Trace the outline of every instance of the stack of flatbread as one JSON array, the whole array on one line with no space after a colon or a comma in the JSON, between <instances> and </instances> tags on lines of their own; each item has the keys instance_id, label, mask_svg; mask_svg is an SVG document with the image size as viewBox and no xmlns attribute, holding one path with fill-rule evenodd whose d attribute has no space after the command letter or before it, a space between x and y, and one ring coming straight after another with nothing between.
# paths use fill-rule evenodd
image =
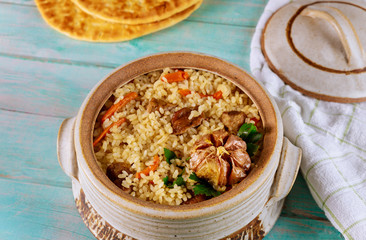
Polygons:
<instances>
[{"instance_id":1,"label":"stack of flatbread","mask_svg":"<svg viewBox=\"0 0 366 240\"><path fill-rule=\"evenodd\" d=\"M35 0L38 8L45 21L52 27L58 31L72 38L88 41L101 42L113 42L130 40L171 26L183 20L192 14L201 4L203 0Z\"/></svg>"}]
</instances>

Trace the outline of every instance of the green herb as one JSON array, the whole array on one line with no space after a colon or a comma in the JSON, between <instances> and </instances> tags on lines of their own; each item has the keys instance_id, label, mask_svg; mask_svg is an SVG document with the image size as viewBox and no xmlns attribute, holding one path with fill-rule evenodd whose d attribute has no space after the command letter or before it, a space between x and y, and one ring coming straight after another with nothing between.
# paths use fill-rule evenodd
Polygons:
<instances>
[{"instance_id":1,"label":"green herb","mask_svg":"<svg viewBox=\"0 0 366 240\"><path fill-rule=\"evenodd\" d=\"M172 182L169 182L169 177L167 176L163 178L163 181L165 185L169 188L173 188L175 186L173 185L181 186L186 184L182 176L184 174L185 170L185 168L183 168L183 170L178 176L176 180Z\"/></svg>"},{"instance_id":2,"label":"green herb","mask_svg":"<svg viewBox=\"0 0 366 240\"><path fill-rule=\"evenodd\" d=\"M258 150L259 149L259 145L250 143L247 143L247 153L248 153L250 157L254 155Z\"/></svg>"},{"instance_id":3,"label":"green herb","mask_svg":"<svg viewBox=\"0 0 366 240\"><path fill-rule=\"evenodd\" d=\"M182 176L178 176L176 180L173 182L173 187L175 184L179 186L185 185L185 182Z\"/></svg>"},{"instance_id":4,"label":"green herb","mask_svg":"<svg viewBox=\"0 0 366 240\"><path fill-rule=\"evenodd\" d=\"M168 185L169 183L169 177L167 176L163 178L163 181L165 185Z\"/></svg>"},{"instance_id":5,"label":"green herb","mask_svg":"<svg viewBox=\"0 0 366 240\"><path fill-rule=\"evenodd\" d=\"M207 196L208 197L215 197L220 195L221 193L213 188L211 184L210 184L206 181L197 177L198 176L194 173L193 173L188 177L191 179L199 183L193 186L193 191L195 195L203 194Z\"/></svg>"},{"instance_id":6,"label":"green herb","mask_svg":"<svg viewBox=\"0 0 366 240\"><path fill-rule=\"evenodd\" d=\"M201 182L202 180L201 179L197 177L197 175L193 172L189 177L189 179L193 180L197 182Z\"/></svg>"},{"instance_id":7,"label":"green herb","mask_svg":"<svg viewBox=\"0 0 366 240\"><path fill-rule=\"evenodd\" d=\"M193 190L195 195L199 195L202 194L206 195L208 197L215 197L220 195L221 193L213 188L211 185L201 184L196 184L198 185L194 185Z\"/></svg>"},{"instance_id":8,"label":"green herb","mask_svg":"<svg viewBox=\"0 0 366 240\"><path fill-rule=\"evenodd\" d=\"M166 160L168 164L171 164L170 160L177 158L176 154L172 151L166 148L164 148L164 153Z\"/></svg>"},{"instance_id":9,"label":"green herb","mask_svg":"<svg viewBox=\"0 0 366 240\"><path fill-rule=\"evenodd\" d=\"M255 144L263 137L263 134L259 133L255 125L251 123L244 123L240 128L237 135L243 139L247 144L247 151L249 155L249 156L253 156L258 150L259 149L259 145Z\"/></svg>"},{"instance_id":10,"label":"green herb","mask_svg":"<svg viewBox=\"0 0 366 240\"><path fill-rule=\"evenodd\" d=\"M192 158L190 157L188 157L187 156L186 161L188 161Z\"/></svg>"},{"instance_id":11,"label":"green herb","mask_svg":"<svg viewBox=\"0 0 366 240\"><path fill-rule=\"evenodd\" d=\"M169 176L167 176L163 178L164 184L169 188L174 188L175 185L180 186L185 185L185 182L182 176L178 176L176 180L173 182L169 182L168 177Z\"/></svg>"},{"instance_id":12,"label":"green herb","mask_svg":"<svg viewBox=\"0 0 366 240\"><path fill-rule=\"evenodd\" d=\"M263 135L261 133L257 132L253 132L247 137L246 141L250 143L256 143L261 139Z\"/></svg>"},{"instance_id":13,"label":"green herb","mask_svg":"<svg viewBox=\"0 0 366 240\"><path fill-rule=\"evenodd\" d=\"M244 140L252 133L254 132L255 134L257 131L256 126L253 124L251 123L247 124L249 123L244 123L240 128L237 134L240 137Z\"/></svg>"}]
</instances>

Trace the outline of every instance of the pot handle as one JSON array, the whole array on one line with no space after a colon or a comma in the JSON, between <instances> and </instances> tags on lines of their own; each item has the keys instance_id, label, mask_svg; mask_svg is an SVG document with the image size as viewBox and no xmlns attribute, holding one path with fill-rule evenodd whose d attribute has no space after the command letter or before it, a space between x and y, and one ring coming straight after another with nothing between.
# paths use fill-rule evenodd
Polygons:
<instances>
[{"instance_id":1,"label":"pot handle","mask_svg":"<svg viewBox=\"0 0 366 240\"><path fill-rule=\"evenodd\" d=\"M66 174L73 179L78 180L78 168L76 154L74 144L74 128L76 117L72 117L74 118L69 118L64 120L61 125L59 130L57 142L57 150L58 160L61 167Z\"/></svg>"},{"instance_id":2,"label":"pot handle","mask_svg":"<svg viewBox=\"0 0 366 240\"><path fill-rule=\"evenodd\" d=\"M317 6L313 5L305 8L301 13L301 15L306 16L313 18L318 18L326 20L330 24L332 25L338 34L346 54L346 58L348 65L357 68L363 68L365 63L365 54L360 40L351 22L343 12L337 8L328 6Z\"/></svg>"},{"instance_id":3,"label":"pot handle","mask_svg":"<svg viewBox=\"0 0 366 240\"><path fill-rule=\"evenodd\" d=\"M280 200L286 197L290 191L295 181L300 165L302 153L301 149L295 146L285 137L284 137L281 155L280 160L274 180L274 184L272 186L272 192L271 196L270 201L275 202Z\"/></svg>"}]
</instances>

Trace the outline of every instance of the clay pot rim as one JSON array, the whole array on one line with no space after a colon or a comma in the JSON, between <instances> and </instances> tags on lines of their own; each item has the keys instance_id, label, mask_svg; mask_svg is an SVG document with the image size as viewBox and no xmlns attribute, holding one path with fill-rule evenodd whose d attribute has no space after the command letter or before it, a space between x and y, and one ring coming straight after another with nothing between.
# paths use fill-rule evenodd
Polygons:
<instances>
[{"instance_id":1,"label":"clay pot rim","mask_svg":"<svg viewBox=\"0 0 366 240\"><path fill-rule=\"evenodd\" d=\"M193 212L205 208L221 205L219 209L227 209L250 197L250 193L245 195L246 189L248 193L259 190L260 185L248 192L250 187L260 178L262 185L268 178L274 167L277 168L283 135L282 122L276 105L264 87L238 66L216 57L194 52L164 52L137 59L118 68L98 83L91 91L81 107L77 117L75 131L75 144L77 151L79 170L84 172L90 182L104 195L119 206L126 207L126 204L133 207L127 207L130 211L151 216L144 210L149 209L163 213ZM92 144L93 140L92 133L97 116L105 102L111 95L114 90L138 76L153 71L165 68L165 67L178 68L192 68L211 72L221 76L232 82L248 95L257 106L261 115L265 131L262 151L257 165L238 186L219 196L196 204L173 206L159 204L142 200L125 193L111 182L98 166ZM153 214L157 218L169 218L169 214L165 216ZM202 211L193 215L197 217L202 217ZM274 165L270 163L273 158L277 161ZM177 214L175 219L180 218ZM240 194L240 199L236 198Z\"/></svg>"}]
</instances>

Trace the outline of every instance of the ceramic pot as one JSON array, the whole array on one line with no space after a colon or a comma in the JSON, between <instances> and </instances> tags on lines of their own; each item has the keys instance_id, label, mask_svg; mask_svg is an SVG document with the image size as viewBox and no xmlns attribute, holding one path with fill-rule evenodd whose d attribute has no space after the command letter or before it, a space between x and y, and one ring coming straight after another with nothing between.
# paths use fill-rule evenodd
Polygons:
<instances>
[{"instance_id":1,"label":"ceramic pot","mask_svg":"<svg viewBox=\"0 0 366 240\"><path fill-rule=\"evenodd\" d=\"M226 61L214 57L196 53L182 52L170 52L145 57L123 65L97 84L91 91L83 103L77 116L66 120L61 125L58 138L58 156L60 164L66 174L72 178L74 194L79 211L88 227L98 239L209 239L236 238L243 237L260 239L272 228L280 213L285 196L289 193L297 174L301 156L301 150L290 143L283 135L283 129L281 117L275 102L266 91L263 86L238 67ZM169 206L152 203L135 198L125 193L110 181L97 164L92 144L92 134L97 116L105 102L111 95L114 90L142 74L165 68L191 68L205 70L219 75L234 83L251 98L258 108L263 122L264 130L263 149L260 154L258 162L245 179L238 186L219 196L196 204L180 206Z\"/></svg>"}]
</instances>

